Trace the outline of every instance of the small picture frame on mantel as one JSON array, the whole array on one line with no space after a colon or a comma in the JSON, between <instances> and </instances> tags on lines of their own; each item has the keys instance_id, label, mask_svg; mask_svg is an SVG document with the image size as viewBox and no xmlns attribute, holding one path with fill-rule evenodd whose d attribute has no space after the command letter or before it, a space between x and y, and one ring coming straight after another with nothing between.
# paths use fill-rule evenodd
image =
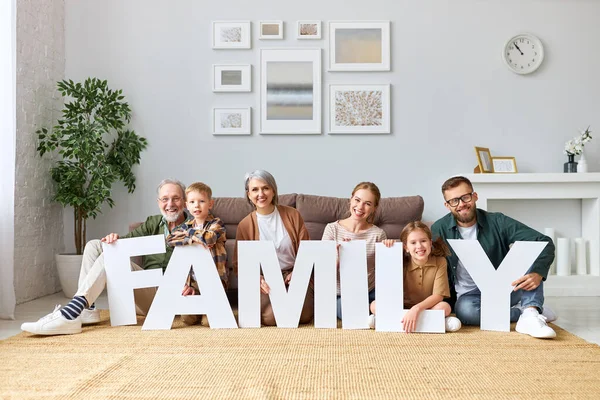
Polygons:
<instances>
[{"instance_id":1,"label":"small picture frame on mantel","mask_svg":"<svg viewBox=\"0 0 600 400\"><path fill-rule=\"evenodd\" d=\"M518 173L515 157L492 157L492 161L494 173Z\"/></svg>"},{"instance_id":2,"label":"small picture frame on mantel","mask_svg":"<svg viewBox=\"0 0 600 400\"><path fill-rule=\"evenodd\" d=\"M489 148L477 147L476 145L475 150L478 163L478 166L474 168L474 173L494 173L494 165L492 161L492 157Z\"/></svg>"}]
</instances>

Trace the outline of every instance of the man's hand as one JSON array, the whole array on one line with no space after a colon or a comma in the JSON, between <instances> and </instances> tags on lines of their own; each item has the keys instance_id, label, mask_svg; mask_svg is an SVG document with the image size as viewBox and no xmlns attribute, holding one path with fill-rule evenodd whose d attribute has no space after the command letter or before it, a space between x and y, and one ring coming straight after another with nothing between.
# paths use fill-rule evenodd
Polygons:
<instances>
[{"instance_id":1,"label":"man's hand","mask_svg":"<svg viewBox=\"0 0 600 400\"><path fill-rule=\"evenodd\" d=\"M420 311L418 307L417 306L413 306L404 316L402 320L403 326L406 333L411 333L412 331L413 333L416 328L416 322Z\"/></svg>"},{"instance_id":2,"label":"man's hand","mask_svg":"<svg viewBox=\"0 0 600 400\"><path fill-rule=\"evenodd\" d=\"M514 281L511 285L514 286L514 291L520 290L520 289L524 290L529 291L536 289L540 284L542 280L542 276L537 273L533 272L525 275Z\"/></svg>"},{"instance_id":3,"label":"man's hand","mask_svg":"<svg viewBox=\"0 0 600 400\"><path fill-rule=\"evenodd\" d=\"M114 242L119 239L119 235L116 233L110 233L110 234L101 239L101 241L105 243L110 244Z\"/></svg>"},{"instance_id":4,"label":"man's hand","mask_svg":"<svg viewBox=\"0 0 600 400\"><path fill-rule=\"evenodd\" d=\"M269 285L265 281L263 276L261 276L260 279L260 288L262 293L265 294L269 294L270 290L270 289Z\"/></svg>"},{"instance_id":5,"label":"man's hand","mask_svg":"<svg viewBox=\"0 0 600 400\"><path fill-rule=\"evenodd\" d=\"M183 292L182 290L182 295L185 296L191 295L195 295L195 290L193 287L189 286L186 284L184 287Z\"/></svg>"}]
</instances>

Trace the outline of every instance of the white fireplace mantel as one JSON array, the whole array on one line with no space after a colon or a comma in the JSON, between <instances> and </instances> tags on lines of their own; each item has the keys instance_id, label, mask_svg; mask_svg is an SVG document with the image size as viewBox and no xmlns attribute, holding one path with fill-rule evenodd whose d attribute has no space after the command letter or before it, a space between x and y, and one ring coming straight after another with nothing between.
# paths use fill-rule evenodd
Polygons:
<instances>
[{"instance_id":1,"label":"white fireplace mantel","mask_svg":"<svg viewBox=\"0 0 600 400\"><path fill-rule=\"evenodd\" d=\"M477 207L488 210L488 200L550 199L581 199L581 236L590 241L590 272L593 277L588 275L588 279L596 280L596 276L600 276L600 173L518 173L514 174L469 174L465 175L473 184L478 196Z\"/></svg>"}]
</instances>

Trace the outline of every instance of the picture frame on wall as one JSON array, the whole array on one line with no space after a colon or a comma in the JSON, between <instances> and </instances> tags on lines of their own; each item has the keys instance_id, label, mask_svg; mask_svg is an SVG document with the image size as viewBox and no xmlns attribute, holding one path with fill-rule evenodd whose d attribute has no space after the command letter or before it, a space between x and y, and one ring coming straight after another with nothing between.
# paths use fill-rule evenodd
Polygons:
<instances>
[{"instance_id":1,"label":"picture frame on wall","mask_svg":"<svg viewBox=\"0 0 600 400\"><path fill-rule=\"evenodd\" d=\"M497 157L492 157L492 161L494 173L518 173L515 157Z\"/></svg>"},{"instance_id":2,"label":"picture frame on wall","mask_svg":"<svg viewBox=\"0 0 600 400\"><path fill-rule=\"evenodd\" d=\"M476 145L475 149L478 165L474 170L475 173L494 173L494 165L492 161L492 157L489 148L477 147Z\"/></svg>"},{"instance_id":3,"label":"picture frame on wall","mask_svg":"<svg viewBox=\"0 0 600 400\"><path fill-rule=\"evenodd\" d=\"M391 132L390 118L391 114L390 97L390 84L330 84L329 89L329 134L387 134Z\"/></svg>"},{"instance_id":4,"label":"picture frame on wall","mask_svg":"<svg viewBox=\"0 0 600 400\"><path fill-rule=\"evenodd\" d=\"M261 106L260 115L260 134L321 134L321 48L281 48L279 49L261 49L260 54L261 75L260 90L260 102Z\"/></svg>"},{"instance_id":5,"label":"picture frame on wall","mask_svg":"<svg viewBox=\"0 0 600 400\"><path fill-rule=\"evenodd\" d=\"M251 64L213 64L213 92L251 92Z\"/></svg>"},{"instance_id":6,"label":"picture frame on wall","mask_svg":"<svg viewBox=\"0 0 600 400\"><path fill-rule=\"evenodd\" d=\"M283 39L283 21L259 21L259 40L274 40Z\"/></svg>"},{"instance_id":7,"label":"picture frame on wall","mask_svg":"<svg viewBox=\"0 0 600 400\"><path fill-rule=\"evenodd\" d=\"M213 108L213 135L251 135L251 107L245 108Z\"/></svg>"},{"instance_id":8,"label":"picture frame on wall","mask_svg":"<svg viewBox=\"0 0 600 400\"><path fill-rule=\"evenodd\" d=\"M251 49L251 21L212 21L212 49Z\"/></svg>"},{"instance_id":9,"label":"picture frame on wall","mask_svg":"<svg viewBox=\"0 0 600 400\"><path fill-rule=\"evenodd\" d=\"M317 40L321 39L322 34L321 33L322 27L321 29L322 24L320 20L298 20L296 28L296 35L297 39L312 39Z\"/></svg>"},{"instance_id":10,"label":"picture frame on wall","mask_svg":"<svg viewBox=\"0 0 600 400\"><path fill-rule=\"evenodd\" d=\"M390 21L330 21L329 26L329 71L390 71L390 48Z\"/></svg>"}]
</instances>

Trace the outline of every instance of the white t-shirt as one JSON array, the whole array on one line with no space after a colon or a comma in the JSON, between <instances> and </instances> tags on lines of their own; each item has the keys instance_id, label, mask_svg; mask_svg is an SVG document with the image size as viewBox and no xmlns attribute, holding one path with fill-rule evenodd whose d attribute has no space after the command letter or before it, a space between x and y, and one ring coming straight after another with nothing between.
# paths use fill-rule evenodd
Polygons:
<instances>
[{"instance_id":1,"label":"white t-shirt","mask_svg":"<svg viewBox=\"0 0 600 400\"><path fill-rule=\"evenodd\" d=\"M477 286L459 258L456 273L455 289L457 294L457 298L460 298L460 296L477 288ZM477 224L472 225L474 226L468 227L462 227L458 226L459 232L463 240L477 240Z\"/></svg>"},{"instance_id":2,"label":"white t-shirt","mask_svg":"<svg viewBox=\"0 0 600 400\"><path fill-rule=\"evenodd\" d=\"M293 269L295 260L293 246L289 235L284 225L277 208L276 208L271 214L265 215L256 213L259 231L259 240L264 241L271 241L274 243L281 270Z\"/></svg>"}]
</instances>

